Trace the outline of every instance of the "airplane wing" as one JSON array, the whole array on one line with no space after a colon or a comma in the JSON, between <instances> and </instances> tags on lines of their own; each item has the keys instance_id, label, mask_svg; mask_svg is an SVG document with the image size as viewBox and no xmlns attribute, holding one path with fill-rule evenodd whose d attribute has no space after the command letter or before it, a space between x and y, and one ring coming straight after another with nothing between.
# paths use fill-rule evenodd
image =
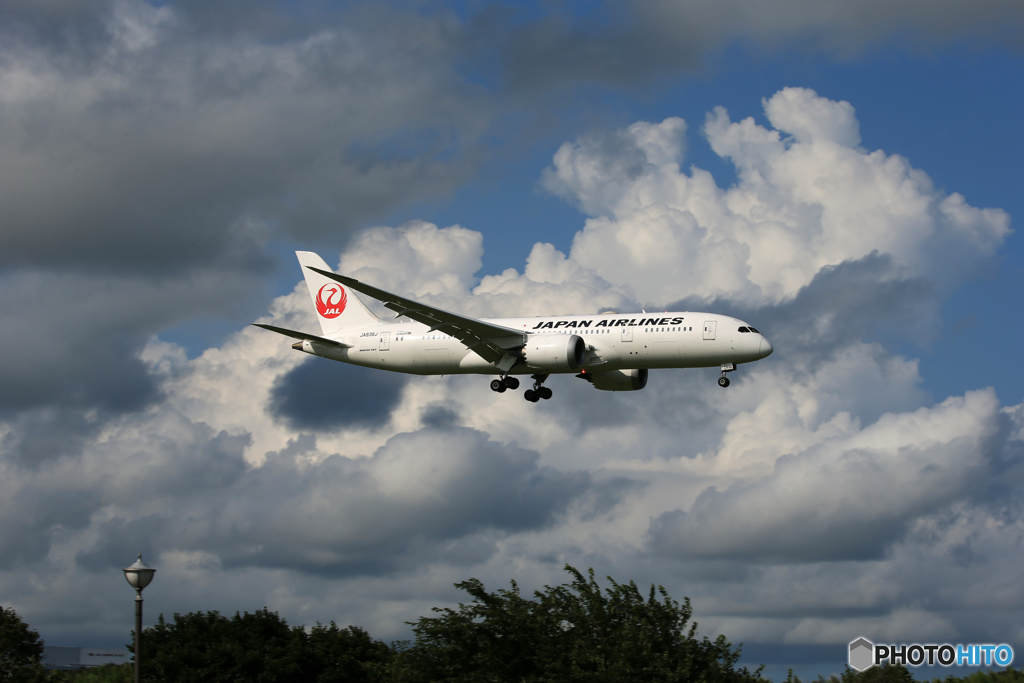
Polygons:
<instances>
[{"instance_id":1,"label":"airplane wing","mask_svg":"<svg viewBox=\"0 0 1024 683\"><path fill-rule=\"evenodd\" d=\"M257 323L252 323L252 325L258 327L278 333L283 335L302 340L307 340L330 346L345 348L349 348L353 345L327 338L302 332L287 329L270 325Z\"/></svg>"},{"instance_id":2,"label":"airplane wing","mask_svg":"<svg viewBox=\"0 0 1024 683\"><path fill-rule=\"evenodd\" d=\"M365 284L355 279L310 266L305 266L311 270L334 280L350 288L380 301L399 316L404 316L428 326L431 331L438 330L457 339L488 362L497 362L507 355L509 350L520 348L525 344L525 332L464 316L420 303Z\"/></svg>"}]
</instances>

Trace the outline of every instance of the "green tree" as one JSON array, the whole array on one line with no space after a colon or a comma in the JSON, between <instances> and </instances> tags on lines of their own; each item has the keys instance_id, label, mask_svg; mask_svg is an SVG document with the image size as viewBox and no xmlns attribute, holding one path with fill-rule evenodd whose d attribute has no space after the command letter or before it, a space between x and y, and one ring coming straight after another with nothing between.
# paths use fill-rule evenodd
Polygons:
<instances>
[{"instance_id":1,"label":"green tree","mask_svg":"<svg viewBox=\"0 0 1024 683\"><path fill-rule=\"evenodd\" d=\"M18 683L33 683L46 679L46 672L41 663L44 644L37 632L29 628L14 610L0 607L0 681Z\"/></svg>"},{"instance_id":2,"label":"green tree","mask_svg":"<svg viewBox=\"0 0 1024 683\"><path fill-rule=\"evenodd\" d=\"M319 667L316 683L376 683L384 681L388 665L392 658L392 650L384 643L373 640L365 630L355 626L351 626L341 629L332 621L328 627L319 623L310 630L309 635L310 656L318 663Z\"/></svg>"},{"instance_id":3,"label":"green tree","mask_svg":"<svg viewBox=\"0 0 1024 683\"><path fill-rule=\"evenodd\" d=\"M165 683L223 683L242 681L257 683L270 683L300 681L315 683L375 683L382 680L391 654L387 646L371 639L365 631L356 627L340 628L332 622L329 626L317 624L308 634L302 626L291 627L279 615L264 608L253 614L245 613L229 618L215 611L174 615L173 623L166 622L161 614L155 627L144 630L142 641L143 680Z\"/></svg>"},{"instance_id":4,"label":"green tree","mask_svg":"<svg viewBox=\"0 0 1024 683\"><path fill-rule=\"evenodd\" d=\"M639 681L662 682L722 681L728 683L762 680L759 673L734 667L741 653L723 637L697 639L697 623L687 625L693 612L686 597L682 605L668 596L664 588L652 586L646 600L634 583L620 584L608 577L611 587L602 591L591 569L587 578L567 564L572 582L533 593L535 599L524 598L513 580L511 589L490 592L475 578L455 585L473 597L471 604L460 604L458 609L437 609L439 617L424 617L412 624L416 639L399 653L393 669L397 681L505 682L534 683L561 681L594 683Z\"/></svg>"},{"instance_id":5,"label":"green tree","mask_svg":"<svg viewBox=\"0 0 1024 683\"><path fill-rule=\"evenodd\" d=\"M301 627L290 628L280 616L265 609L253 613L236 614L230 619L216 611L175 614L173 623L166 622L161 614L156 625L143 631L142 644L142 672L144 680L166 683L208 683L246 681L269 683L312 679L309 663L303 660L305 653L306 635Z\"/></svg>"}]
</instances>

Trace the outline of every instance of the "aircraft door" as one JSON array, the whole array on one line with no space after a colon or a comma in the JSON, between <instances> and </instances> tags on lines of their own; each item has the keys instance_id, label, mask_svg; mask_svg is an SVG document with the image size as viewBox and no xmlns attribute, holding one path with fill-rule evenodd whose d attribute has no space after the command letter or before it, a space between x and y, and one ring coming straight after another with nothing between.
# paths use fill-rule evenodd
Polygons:
<instances>
[{"instance_id":1,"label":"aircraft door","mask_svg":"<svg viewBox=\"0 0 1024 683\"><path fill-rule=\"evenodd\" d=\"M706 321L704 324L704 329L703 340L715 340L716 332L717 321Z\"/></svg>"},{"instance_id":2,"label":"aircraft door","mask_svg":"<svg viewBox=\"0 0 1024 683\"><path fill-rule=\"evenodd\" d=\"M621 329L621 342L633 342L633 328L628 326L623 326Z\"/></svg>"},{"instance_id":3,"label":"aircraft door","mask_svg":"<svg viewBox=\"0 0 1024 683\"><path fill-rule=\"evenodd\" d=\"M389 351L390 332L384 332L380 334L379 341L379 351Z\"/></svg>"}]
</instances>

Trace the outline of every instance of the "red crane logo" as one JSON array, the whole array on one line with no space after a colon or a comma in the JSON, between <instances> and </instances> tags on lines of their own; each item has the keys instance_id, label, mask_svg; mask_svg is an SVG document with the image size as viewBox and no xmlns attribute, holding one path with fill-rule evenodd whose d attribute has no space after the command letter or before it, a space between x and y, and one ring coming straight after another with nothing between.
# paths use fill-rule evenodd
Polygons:
<instances>
[{"instance_id":1,"label":"red crane logo","mask_svg":"<svg viewBox=\"0 0 1024 683\"><path fill-rule=\"evenodd\" d=\"M347 296L344 290L339 284L329 283L322 286L318 292L316 297L315 304L319 315L325 318L332 319L338 317L345 309L347 301Z\"/></svg>"}]
</instances>

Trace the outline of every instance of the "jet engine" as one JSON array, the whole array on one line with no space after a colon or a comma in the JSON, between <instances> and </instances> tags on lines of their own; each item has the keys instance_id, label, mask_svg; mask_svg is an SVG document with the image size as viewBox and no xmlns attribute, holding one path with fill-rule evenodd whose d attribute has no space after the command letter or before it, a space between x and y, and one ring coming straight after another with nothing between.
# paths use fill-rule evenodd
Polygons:
<instances>
[{"instance_id":1,"label":"jet engine","mask_svg":"<svg viewBox=\"0 0 1024 683\"><path fill-rule=\"evenodd\" d=\"M596 389L607 391L634 391L642 389L646 386L648 378L648 369L630 369L628 370L617 370L601 372L585 372L576 376L590 381Z\"/></svg>"},{"instance_id":2,"label":"jet engine","mask_svg":"<svg viewBox=\"0 0 1024 683\"><path fill-rule=\"evenodd\" d=\"M524 349L526 361L529 366L550 372L554 372L580 369L583 365L586 351L586 346L584 341L579 335L545 334L543 335L530 335Z\"/></svg>"}]
</instances>

